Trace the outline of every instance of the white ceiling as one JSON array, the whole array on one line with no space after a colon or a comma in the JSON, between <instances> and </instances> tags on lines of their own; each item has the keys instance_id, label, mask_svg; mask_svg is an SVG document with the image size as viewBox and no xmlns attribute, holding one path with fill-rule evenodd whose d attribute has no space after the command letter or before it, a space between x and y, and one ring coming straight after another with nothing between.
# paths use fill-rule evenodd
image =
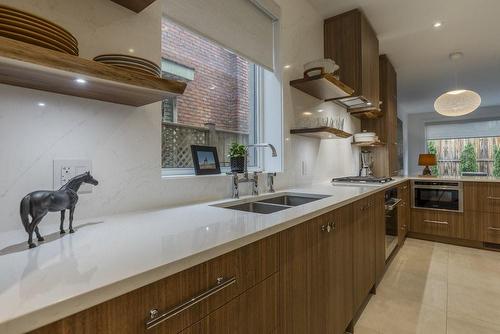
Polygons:
<instances>
[{"instance_id":1,"label":"white ceiling","mask_svg":"<svg viewBox=\"0 0 500 334\"><path fill-rule=\"evenodd\" d=\"M458 69L458 83L460 87L477 91L482 97L482 106L500 105L500 0L309 0L325 18L356 8L361 8L368 18L377 33L380 44L380 52L388 55L398 74L398 103L400 111L409 113L432 112L434 99L444 92L455 88L455 68ZM453 63L448 59L449 52L462 51L465 57L457 63ZM435 21L443 21L443 26L438 29L432 28Z\"/></svg>"}]
</instances>

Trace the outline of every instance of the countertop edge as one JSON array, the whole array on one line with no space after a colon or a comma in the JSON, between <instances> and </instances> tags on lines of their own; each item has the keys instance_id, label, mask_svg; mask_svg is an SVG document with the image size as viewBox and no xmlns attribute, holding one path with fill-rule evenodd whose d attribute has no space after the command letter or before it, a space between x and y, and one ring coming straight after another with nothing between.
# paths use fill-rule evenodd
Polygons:
<instances>
[{"instance_id":1,"label":"countertop edge","mask_svg":"<svg viewBox=\"0 0 500 334\"><path fill-rule=\"evenodd\" d=\"M133 276L112 283L49 305L43 308L23 315L19 317L9 319L0 324L0 333L24 333L44 326L104 302L142 287L227 253L282 231L331 211L337 209L384 190L392 188L412 178L406 177L400 177L389 183L374 187L368 191L332 205L329 205L315 211L245 236L190 255L181 259L160 266ZM291 189L294 191L302 187L298 186ZM283 189L279 192L291 191L289 189Z\"/></svg>"}]
</instances>

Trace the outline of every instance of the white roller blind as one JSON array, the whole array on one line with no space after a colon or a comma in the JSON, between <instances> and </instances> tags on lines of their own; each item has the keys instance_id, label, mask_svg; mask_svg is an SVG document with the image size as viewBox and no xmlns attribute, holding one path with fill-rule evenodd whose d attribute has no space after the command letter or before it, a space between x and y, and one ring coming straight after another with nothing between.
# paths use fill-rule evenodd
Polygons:
<instances>
[{"instance_id":1,"label":"white roller blind","mask_svg":"<svg viewBox=\"0 0 500 334\"><path fill-rule=\"evenodd\" d=\"M490 120L486 121L481 121L457 123L430 124L426 125L426 135L427 139L452 139L467 138L490 137L500 136L500 120Z\"/></svg>"},{"instance_id":2,"label":"white roller blind","mask_svg":"<svg viewBox=\"0 0 500 334\"><path fill-rule=\"evenodd\" d=\"M274 24L279 17L279 7L271 0L163 0L163 14L178 23L212 40L250 60L270 70L274 69Z\"/></svg>"}]
</instances>

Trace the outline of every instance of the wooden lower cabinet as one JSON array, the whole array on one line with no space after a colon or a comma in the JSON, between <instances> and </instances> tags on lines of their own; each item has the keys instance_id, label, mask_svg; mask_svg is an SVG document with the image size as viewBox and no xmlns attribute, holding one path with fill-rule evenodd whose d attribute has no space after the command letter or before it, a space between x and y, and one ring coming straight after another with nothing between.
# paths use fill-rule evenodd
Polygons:
<instances>
[{"instance_id":1,"label":"wooden lower cabinet","mask_svg":"<svg viewBox=\"0 0 500 334\"><path fill-rule=\"evenodd\" d=\"M375 224L375 238L376 242L375 249L375 258L376 276L376 280L377 284L380 282L385 272L386 266L386 233L385 210L385 193L381 192L375 196L374 201L375 206L372 210L374 214L372 218Z\"/></svg>"},{"instance_id":2,"label":"wooden lower cabinet","mask_svg":"<svg viewBox=\"0 0 500 334\"><path fill-rule=\"evenodd\" d=\"M467 212L471 211L480 212L500 213L500 182L495 183L483 182L464 182L464 211Z\"/></svg>"},{"instance_id":3,"label":"wooden lower cabinet","mask_svg":"<svg viewBox=\"0 0 500 334\"><path fill-rule=\"evenodd\" d=\"M447 212L447 211L430 210L412 209L411 232L433 235L447 237L459 238L463 234L464 218L462 213Z\"/></svg>"},{"instance_id":4,"label":"wooden lower cabinet","mask_svg":"<svg viewBox=\"0 0 500 334\"><path fill-rule=\"evenodd\" d=\"M500 216L498 213L484 212L472 212L469 216L471 220L474 220L475 226L479 228L479 231L476 231L476 234L481 241L489 243L500 244Z\"/></svg>"},{"instance_id":5,"label":"wooden lower cabinet","mask_svg":"<svg viewBox=\"0 0 500 334\"><path fill-rule=\"evenodd\" d=\"M281 315L280 326L280 333L294 334L322 334L326 333L343 334L353 316L352 242L353 234L352 214L351 207L347 206L316 218L289 229L281 233L280 244L280 311Z\"/></svg>"},{"instance_id":6,"label":"wooden lower cabinet","mask_svg":"<svg viewBox=\"0 0 500 334\"><path fill-rule=\"evenodd\" d=\"M215 286L218 278L228 279L235 278L236 282L219 291L215 294L167 320L147 332L152 334L165 333L178 333L218 309L244 292L278 271L278 235L274 235L166 278L72 315L36 330L32 333L58 334L63 333L79 334L96 333L118 333L122 334L131 333L146 333L145 327L151 309L158 309L159 313L166 312Z\"/></svg>"},{"instance_id":7,"label":"wooden lower cabinet","mask_svg":"<svg viewBox=\"0 0 500 334\"><path fill-rule=\"evenodd\" d=\"M259 333L266 334L277 333L278 327L278 275L277 273L250 289L188 328L182 331L181 334L254 334Z\"/></svg>"},{"instance_id":8,"label":"wooden lower cabinet","mask_svg":"<svg viewBox=\"0 0 500 334\"><path fill-rule=\"evenodd\" d=\"M376 249L376 223L375 214L376 198L372 196L353 203L353 268L354 290L354 307L353 311L356 312L361 306L375 284L376 274L376 263L375 259Z\"/></svg>"},{"instance_id":9,"label":"wooden lower cabinet","mask_svg":"<svg viewBox=\"0 0 500 334\"><path fill-rule=\"evenodd\" d=\"M398 246L401 247L404 243L409 229L411 218L411 212L410 207L411 209L410 187L409 182L407 182L402 184L402 185L398 187L398 197L401 201L398 207Z\"/></svg>"}]
</instances>

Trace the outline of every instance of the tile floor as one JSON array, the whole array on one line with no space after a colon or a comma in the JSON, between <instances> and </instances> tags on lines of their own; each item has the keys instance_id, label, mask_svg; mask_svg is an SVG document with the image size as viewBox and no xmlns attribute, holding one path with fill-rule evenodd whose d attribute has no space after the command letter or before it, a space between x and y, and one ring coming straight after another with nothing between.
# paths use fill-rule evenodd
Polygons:
<instances>
[{"instance_id":1,"label":"tile floor","mask_svg":"<svg viewBox=\"0 0 500 334\"><path fill-rule=\"evenodd\" d=\"M412 239L408 239L393 261L377 289L377 295L372 297L356 325L354 334L500 334L500 252L487 251Z\"/></svg>"}]
</instances>

